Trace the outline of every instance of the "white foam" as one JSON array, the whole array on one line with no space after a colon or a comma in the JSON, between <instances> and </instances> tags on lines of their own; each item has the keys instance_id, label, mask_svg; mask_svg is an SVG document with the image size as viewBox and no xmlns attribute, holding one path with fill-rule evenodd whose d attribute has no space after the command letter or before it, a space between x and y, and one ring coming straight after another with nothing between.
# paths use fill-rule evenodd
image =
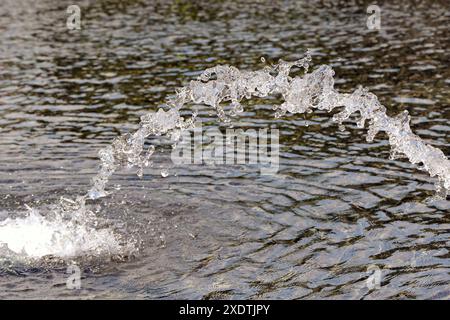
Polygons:
<instances>
[{"instance_id":1,"label":"white foam","mask_svg":"<svg viewBox=\"0 0 450 320\"><path fill-rule=\"evenodd\" d=\"M82 256L87 254L100 255L111 255L120 253L123 248L120 243L118 238L109 228L97 229L86 224L81 224L75 221L70 221L64 220L59 216L52 218L47 218L40 214L37 210L33 209L24 218L8 218L0 222L0 246L7 247L8 250L20 257L39 258L50 255L62 258L66 258Z\"/></svg>"}]
</instances>

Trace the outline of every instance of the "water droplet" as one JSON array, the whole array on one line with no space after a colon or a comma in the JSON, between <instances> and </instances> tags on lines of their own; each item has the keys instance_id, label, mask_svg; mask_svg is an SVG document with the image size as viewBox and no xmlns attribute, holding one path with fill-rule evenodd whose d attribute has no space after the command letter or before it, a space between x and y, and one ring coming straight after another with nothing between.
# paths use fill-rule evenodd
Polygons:
<instances>
[{"instance_id":1,"label":"water droplet","mask_svg":"<svg viewBox=\"0 0 450 320\"><path fill-rule=\"evenodd\" d=\"M142 167L138 169L137 174L139 178L142 178L143 176L143 168Z\"/></svg>"},{"instance_id":2,"label":"water droplet","mask_svg":"<svg viewBox=\"0 0 450 320\"><path fill-rule=\"evenodd\" d=\"M161 176L165 178L165 177L169 176L169 173L167 169L163 169L162 171L161 169Z\"/></svg>"}]
</instances>

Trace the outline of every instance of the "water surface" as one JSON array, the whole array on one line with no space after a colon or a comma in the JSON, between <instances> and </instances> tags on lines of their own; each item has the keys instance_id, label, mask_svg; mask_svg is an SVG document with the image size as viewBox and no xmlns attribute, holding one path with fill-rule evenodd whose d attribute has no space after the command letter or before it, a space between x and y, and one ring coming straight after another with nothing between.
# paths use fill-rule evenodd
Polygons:
<instances>
[{"instance_id":1,"label":"water surface","mask_svg":"<svg viewBox=\"0 0 450 320\"><path fill-rule=\"evenodd\" d=\"M122 259L104 258L80 262L83 274L81 290L67 290L65 266L47 261L22 265L3 263L0 267L0 298L118 298L179 299L244 298L275 299L354 298L448 298L450 294L450 201L443 200L428 204L423 201L434 193L433 179L404 160L389 160L389 145L382 133L370 144L366 142L364 132L351 125L341 133L325 112L274 119L271 103L255 101L233 124L235 128L276 128L280 130L280 170L274 177L261 176L258 169L244 166L186 166L170 168L168 177L162 178L158 166L170 163L170 150L166 145L157 150L154 168L146 170L143 180L130 171L122 171L114 176L109 187L117 189L112 196L88 203L99 216L121 226L125 236L138 238L141 244L137 255ZM67 6L74 2L43 0L36 2L20 0L0 3L0 218L14 217L26 211L24 204L44 210L62 196L72 198L85 193L98 168L97 151L111 142L118 134L137 130L140 116L152 110L177 88L198 76L203 69L219 64L229 64L245 70L262 68L261 56L271 63L299 58L308 48L312 50L313 66L328 64L335 68L338 90L349 93L362 84L374 92L392 115L406 109L411 113L413 131L449 156L450 152L449 5L445 2L424 1L422 5L381 1L382 30L367 30L365 3L335 4L325 1L259 1L255 3L164 1L80 1L82 30L68 31L65 26ZM366 285L367 269L376 264L382 271L381 289L370 290ZM205 127L219 126L205 106L199 113Z\"/></svg>"}]
</instances>

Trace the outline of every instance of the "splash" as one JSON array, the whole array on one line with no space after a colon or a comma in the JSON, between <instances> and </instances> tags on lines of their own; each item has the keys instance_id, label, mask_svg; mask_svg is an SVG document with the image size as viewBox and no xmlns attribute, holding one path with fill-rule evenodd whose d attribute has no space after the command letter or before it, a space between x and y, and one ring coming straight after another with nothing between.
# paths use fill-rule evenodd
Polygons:
<instances>
[{"instance_id":1,"label":"splash","mask_svg":"<svg viewBox=\"0 0 450 320\"><path fill-rule=\"evenodd\" d=\"M1 256L20 261L31 261L48 256L65 259L84 256L103 257L119 256L132 251L133 247L131 242L127 242L107 226L100 226L101 220L92 212L85 207L85 202L82 197L75 201L64 199L47 215L42 215L39 210L28 207L28 212L22 217L13 219L8 218L0 222L0 250Z\"/></svg>"},{"instance_id":2,"label":"splash","mask_svg":"<svg viewBox=\"0 0 450 320\"><path fill-rule=\"evenodd\" d=\"M288 113L295 114L312 112L316 109L330 112L337 108L343 108L331 119L339 124L340 130L345 130L343 122L349 119L352 114L358 114L357 127L361 129L367 127L367 141L371 142L379 132L386 132L391 146L391 159L406 157L412 164L421 164L419 169L428 172L431 177L437 177L435 198L445 198L450 190L450 162L442 151L426 143L418 136L413 133L410 127L410 117L407 110L394 117L387 116L385 107L381 105L376 96L363 87L359 87L352 93L339 93L334 87L334 72L328 64L320 66L312 72L308 73L311 56L308 51L301 59L291 62L280 61L275 66L269 66L257 71L243 71L231 66L221 65L205 70L197 80L191 81L188 85L177 90L175 95L171 98L154 113L149 113L141 117L140 128L134 133L120 136L114 140L112 144L99 152L101 163L100 172L93 178L91 188L88 193L88 198L95 199L108 195L105 189L110 176L121 167L138 167L137 174L142 177L144 168L151 165L150 158L156 147L151 146L144 150L145 140L148 136L168 135L173 139L175 147L183 131L194 127L196 116L194 111L192 118L185 120L179 112L185 106L191 104L203 104L213 108L222 122L230 122L230 118L244 111L241 101L254 97L263 98L271 96L281 97L284 102L274 106L275 117L280 117ZM291 77L290 73L293 66L304 69L304 75Z\"/></svg>"},{"instance_id":3,"label":"splash","mask_svg":"<svg viewBox=\"0 0 450 320\"><path fill-rule=\"evenodd\" d=\"M354 114L358 114L357 127L361 129L367 127L367 141L372 141L379 132L386 132L391 146L391 159L406 157L412 164L421 164L420 169L429 173L431 177L437 177L435 198L445 198L450 190L450 162L442 151L426 143L411 131L409 113L405 111L394 117L387 116L385 107L381 105L376 96L363 87L359 87L352 93L339 93L334 87L334 72L330 66L323 65L308 74L311 57L308 51L300 60L287 62L280 60L278 64L255 71L243 71L231 66L221 65L205 70L199 77L180 89L156 112L149 113L141 117L140 127L137 131L120 136L109 145L99 151L100 167L98 174L94 176L91 187L87 194L74 201L63 201L58 205L53 217L44 216L32 209L26 217L0 221L0 255L2 245L15 254L35 258L51 255L59 257L74 257L88 254L101 255L111 255L124 252L133 248L108 227L99 227L100 220L85 205L86 199L97 199L108 195L106 188L109 179L115 171L123 167L136 168L138 176L142 177L144 168L151 165L151 157L155 150L155 146L145 147L146 137L168 135L176 145L184 131L195 127L196 113L192 111L192 118L186 119L181 116L181 109L186 106L202 104L213 108L222 122L229 123L231 118L244 111L242 103L244 99L273 97L281 97L282 103L273 107L276 118L288 114L311 113L314 109L330 112L338 108L342 108L331 119L339 124L340 130L346 130L343 123ZM290 77L292 67L304 68L303 76ZM162 177L168 176L168 172L162 171Z\"/></svg>"}]
</instances>

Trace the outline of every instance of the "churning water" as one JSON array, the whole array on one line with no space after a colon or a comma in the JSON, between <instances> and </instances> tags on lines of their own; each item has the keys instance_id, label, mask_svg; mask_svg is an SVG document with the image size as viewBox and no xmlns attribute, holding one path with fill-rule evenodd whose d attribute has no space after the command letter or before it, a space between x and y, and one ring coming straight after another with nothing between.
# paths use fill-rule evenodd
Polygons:
<instances>
[{"instance_id":1,"label":"churning water","mask_svg":"<svg viewBox=\"0 0 450 320\"><path fill-rule=\"evenodd\" d=\"M159 3L85 2L83 30L70 32L64 29L64 6L43 2L33 7L1 5L0 135L1 141L0 273L4 297L56 297L239 298L279 298L446 297L449 293L449 219L450 162L446 157L449 147L448 30L442 26L450 19L444 5L410 8L387 4L386 18L403 20L402 28L388 22L377 34L366 30L364 5L333 7L292 2L251 5ZM183 132L193 128L198 120L206 127L276 128L280 130L280 168L277 174L266 176L247 166L174 166L169 156ZM76 262L83 269L82 288L76 292L65 288L65 265ZM366 279L374 265L382 271L381 287L367 288ZM100 167L97 173L96 154L99 149ZM415 14L404 18L404 10Z\"/></svg>"}]
</instances>

